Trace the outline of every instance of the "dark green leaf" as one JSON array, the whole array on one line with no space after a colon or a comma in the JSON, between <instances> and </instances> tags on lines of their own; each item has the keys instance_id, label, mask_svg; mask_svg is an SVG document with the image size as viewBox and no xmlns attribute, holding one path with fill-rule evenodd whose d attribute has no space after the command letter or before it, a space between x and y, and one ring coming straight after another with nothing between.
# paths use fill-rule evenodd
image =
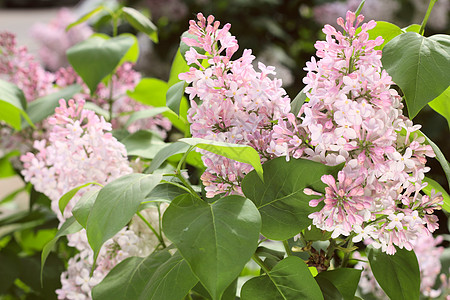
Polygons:
<instances>
[{"instance_id":1,"label":"dark green leaf","mask_svg":"<svg viewBox=\"0 0 450 300\"><path fill-rule=\"evenodd\" d=\"M84 228L86 228L88 218L97 197L100 190L90 190L83 194L83 195L77 202L72 210L72 213L75 218L80 225Z\"/></svg>"},{"instance_id":2,"label":"dark green leaf","mask_svg":"<svg viewBox=\"0 0 450 300\"><path fill-rule=\"evenodd\" d=\"M345 300L339 291L328 279L316 276L315 279L319 286L322 292L324 299L325 300ZM354 298L350 299L353 300L353 299Z\"/></svg>"},{"instance_id":3,"label":"dark green leaf","mask_svg":"<svg viewBox=\"0 0 450 300\"><path fill-rule=\"evenodd\" d=\"M311 274L306 264L299 257L290 256L280 262L267 274L253 278L246 282L242 288L241 295L241 300L275 300L306 299L310 300L323 299L322 293L318 285Z\"/></svg>"},{"instance_id":4,"label":"dark green leaf","mask_svg":"<svg viewBox=\"0 0 450 300\"><path fill-rule=\"evenodd\" d=\"M184 153L191 147L188 144L180 142L175 142L163 148L157 153L152 161L148 171L150 173L154 172L157 169L170 157L177 154Z\"/></svg>"},{"instance_id":5,"label":"dark green leaf","mask_svg":"<svg viewBox=\"0 0 450 300\"><path fill-rule=\"evenodd\" d=\"M307 98L307 96L304 90L303 90L301 91L300 91L291 103L291 110L290 112L294 114L296 116L298 116L298 114L302 106Z\"/></svg>"},{"instance_id":6,"label":"dark green leaf","mask_svg":"<svg viewBox=\"0 0 450 300\"><path fill-rule=\"evenodd\" d=\"M382 63L395 83L401 88L405 96L409 115L411 119L429 102L441 95L448 88L450 80L450 74L448 71L450 68L450 36L441 34L430 36L432 37L424 37L414 32L407 32L392 39L383 49Z\"/></svg>"},{"instance_id":7,"label":"dark green leaf","mask_svg":"<svg viewBox=\"0 0 450 300\"><path fill-rule=\"evenodd\" d=\"M360 270L348 268L340 268L338 269L332 270L319 273L316 277L316 279L320 278L328 280L334 287L338 289L339 292L342 296L344 300L353 300L356 292L362 271Z\"/></svg>"},{"instance_id":8,"label":"dark green leaf","mask_svg":"<svg viewBox=\"0 0 450 300\"><path fill-rule=\"evenodd\" d=\"M168 183L161 183L156 186L146 197L141 205L140 209L144 209L143 207L146 203L150 204L153 202L165 202L169 203L178 196L182 195L187 193L187 191L183 189Z\"/></svg>"},{"instance_id":9,"label":"dark green leaf","mask_svg":"<svg viewBox=\"0 0 450 300\"><path fill-rule=\"evenodd\" d=\"M72 98L73 95L81 91L81 86L76 84L64 88L54 93L44 96L33 101L29 104L26 110L30 118L33 123L37 123L43 120L55 112L55 108L59 106L59 100L62 99L68 100ZM22 127L24 128L28 126L28 123L22 121Z\"/></svg>"},{"instance_id":10,"label":"dark green leaf","mask_svg":"<svg viewBox=\"0 0 450 300\"><path fill-rule=\"evenodd\" d=\"M126 146L128 156L139 156L143 158L152 159L154 158L156 153L157 153L167 145L158 135L151 132L143 130L140 130L119 141Z\"/></svg>"},{"instance_id":11,"label":"dark green leaf","mask_svg":"<svg viewBox=\"0 0 450 300\"><path fill-rule=\"evenodd\" d=\"M436 192L441 192L442 194L443 200L444 202L441 208L450 213L450 196L440 184L432 179L427 177L423 178L423 182L427 182L429 184L424 188L422 189L426 194L430 196L432 193L433 188Z\"/></svg>"},{"instance_id":12,"label":"dark green leaf","mask_svg":"<svg viewBox=\"0 0 450 300\"><path fill-rule=\"evenodd\" d=\"M319 192L323 192L325 187L321 180L321 175L328 174L336 175L338 171L342 168L342 165L332 167L316 162L304 159L292 159L287 163L285 157L281 157L267 162L263 165L264 173L264 181L263 183L254 171L250 172L244 179L242 183L242 189L246 197L252 200L260 211L262 218L262 229L261 233L269 239L280 240L285 240L291 238L307 227L312 223L308 216L311 213L320 209L320 206L314 208L309 206L309 201L318 196L308 196L302 191L307 187Z\"/></svg>"},{"instance_id":13,"label":"dark green leaf","mask_svg":"<svg viewBox=\"0 0 450 300\"><path fill-rule=\"evenodd\" d=\"M193 271L214 299L219 299L225 290L239 274L256 249L259 236L260 224L260 215L251 201L239 196L230 196L224 197L211 204L205 202L190 195L183 195L174 199L163 216L163 228L166 235L176 246L191 267Z\"/></svg>"},{"instance_id":14,"label":"dark green leaf","mask_svg":"<svg viewBox=\"0 0 450 300\"><path fill-rule=\"evenodd\" d=\"M105 39L105 37L97 35L79 43L67 50L67 57L70 63L89 88L92 95L96 90L98 84L107 76L112 73L132 46L135 44L135 39L129 35L121 35L113 38Z\"/></svg>"},{"instance_id":15,"label":"dark green leaf","mask_svg":"<svg viewBox=\"0 0 450 300\"><path fill-rule=\"evenodd\" d=\"M331 237L331 232L319 229L316 226L312 225L311 224L311 229L305 229L303 233L304 239L307 241L326 241L330 239Z\"/></svg>"},{"instance_id":16,"label":"dark green leaf","mask_svg":"<svg viewBox=\"0 0 450 300\"><path fill-rule=\"evenodd\" d=\"M169 251L161 251L159 252L155 252L146 258L138 257L130 257L121 262L113 268L103 280L103 281L92 289L93 299L98 300L105 299L109 300L136 299L141 295L146 285L159 267L171 258Z\"/></svg>"},{"instance_id":17,"label":"dark green leaf","mask_svg":"<svg viewBox=\"0 0 450 300\"><path fill-rule=\"evenodd\" d=\"M123 176L111 182L100 190L87 220L86 231L88 240L94 252L94 262L96 259L101 247L105 241L112 237L127 224L138 210L140 204L150 192L161 180L162 176L153 174L149 175L135 173Z\"/></svg>"},{"instance_id":18,"label":"dark green leaf","mask_svg":"<svg viewBox=\"0 0 450 300\"><path fill-rule=\"evenodd\" d=\"M2 270L0 273L0 295L6 293L9 288L20 275L20 260L15 254L6 252L5 250L0 253L0 263Z\"/></svg>"},{"instance_id":19,"label":"dark green leaf","mask_svg":"<svg viewBox=\"0 0 450 300\"><path fill-rule=\"evenodd\" d=\"M405 249L400 249L396 248L397 252L393 255L389 255L376 249L370 248L369 250L368 257L372 271L377 281L384 291L391 299L402 300L410 300L419 299L420 295L420 274L418 262L414 251L409 251Z\"/></svg>"},{"instance_id":20,"label":"dark green leaf","mask_svg":"<svg viewBox=\"0 0 450 300\"><path fill-rule=\"evenodd\" d=\"M64 211L67 205L72 198L76 195L79 190L85 187L95 184L101 186L103 186L95 182L90 182L85 184L84 184L74 188L69 191L62 196L59 200L59 208L62 214L64 214Z\"/></svg>"},{"instance_id":21,"label":"dark green leaf","mask_svg":"<svg viewBox=\"0 0 450 300\"><path fill-rule=\"evenodd\" d=\"M156 43L158 42L157 29L157 28L148 18L143 15L138 11L137 10L130 7L123 7L122 10L128 22L136 29L146 34Z\"/></svg>"}]
</instances>

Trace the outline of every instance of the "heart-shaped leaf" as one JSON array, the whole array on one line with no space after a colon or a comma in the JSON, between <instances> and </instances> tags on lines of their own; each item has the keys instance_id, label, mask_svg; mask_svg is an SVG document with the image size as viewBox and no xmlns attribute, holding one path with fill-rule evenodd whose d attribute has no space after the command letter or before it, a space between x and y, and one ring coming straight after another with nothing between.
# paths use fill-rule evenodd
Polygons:
<instances>
[{"instance_id":1,"label":"heart-shaped leaf","mask_svg":"<svg viewBox=\"0 0 450 300\"><path fill-rule=\"evenodd\" d=\"M378 36L382 36L384 40L383 44L374 48L376 50L380 50L391 40L395 37L403 33L402 29L395 25L391 23L382 21L377 21L377 23L376 27L368 31L370 40L375 40Z\"/></svg>"},{"instance_id":2,"label":"heart-shaped leaf","mask_svg":"<svg viewBox=\"0 0 450 300\"><path fill-rule=\"evenodd\" d=\"M405 249L398 249L394 255L389 255L376 249L370 248L369 249L368 257L372 271L377 281L384 291L391 299L406 300L420 299L420 274L418 262L414 251L409 251Z\"/></svg>"},{"instance_id":3,"label":"heart-shaped leaf","mask_svg":"<svg viewBox=\"0 0 450 300\"><path fill-rule=\"evenodd\" d=\"M261 222L259 213L251 201L239 196L230 196L224 197L211 204L205 202L191 195L181 195L173 200L163 216L163 229L168 239L172 241L189 264L192 270L208 291L214 300L220 299L224 291L239 274L257 248Z\"/></svg>"},{"instance_id":4,"label":"heart-shaped leaf","mask_svg":"<svg viewBox=\"0 0 450 300\"><path fill-rule=\"evenodd\" d=\"M262 229L261 233L268 238L276 240L285 240L290 238L297 234L302 230L309 226L312 222L308 217L309 214L320 209L320 206L314 208L309 206L309 201L318 196L308 196L302 191L307 187L319 192L323 192L325 187L321 180L321 176L327 174L335 175L342 167L342 165L332 167L316 162L304 159L292 159L287 163L285 157L281 157L267 162L263 165L264 175L264 181L263 183L254 171L250 172L244 179L242 183L242 189L245 195L254 202L261 214L262 220Z\"/></svg>"},{"instance_id":5,"label":"heart-shaped leaf","mask_svg":"<svg viewBox=\"0 0 450 300\"><path fill-rule=\"evenodd\" d=\"M450 68L450 36L441 34L430 36L432 37L424 37L414 32L407 32L396 37L386 44L383 50L382 62L384 67L397 85L401 88L405 96L409 115L411 119L416 116L421 109L429 102L441 95L449 86L450 80L450 74L448 71Z\"/></svg>"},{"instance_id":6,"label":"heart-shaped leaf","mask_svg":"<svg viewBox=\"0 0 450 300\"><path fill-rule=\"evenodd\" d=\"M251 279L245 283L241 290L241 300L276 300L280 299L285 300L294 299L323 300L322 292L310 272L306 264L299 258L294 256L290 256L281 261L267 274L257 277Z\"/></svg>"},{"instance_id":7,"label":"heart-shaped leaf","mask_svg":"<svg viewBox=\"0 0 450 300\"><path fill-rule=\"evenodd\" d=\"M148 175L135 173L123 176L111 182L100 190L87 220L86 229L88 241L94 252L94 262L96 259L101 247L105 241L112 237L127 224L138 210L140 204L150 192L162 179L162 175L152 174Z\"/></svg>"},{"instance_id":8,"label":"heart-shaped leaf","mask_svg":"<svg viewBox=\"0 0 450 300\"><path fill-rule=\"evenodd\" d=\"M68 60L78 74L86 84L90 90L92 95L96 91L97 85L107 76L112 73L132 46L135 44L135 39L129 35L122 35L112 38L107 39L103 36L95 35L84 41L79 43L67 50L66 52Z\"/></svg>"},{"instance_id":9,"label":"heart-shaped leaf","mask_svg":"<svg viewBox=\"0 0 450 300\"><path fill-rule=\"evenodd\" d=\"M316 279L320 278L325 279L332 283L333 286L337 288L339 292L342 296L344 300L353 300L357 289L361 274L362 270L353 269L349 268L340 268L338 269L322 272L317 275Z\"/></svg>"}]
</instances>

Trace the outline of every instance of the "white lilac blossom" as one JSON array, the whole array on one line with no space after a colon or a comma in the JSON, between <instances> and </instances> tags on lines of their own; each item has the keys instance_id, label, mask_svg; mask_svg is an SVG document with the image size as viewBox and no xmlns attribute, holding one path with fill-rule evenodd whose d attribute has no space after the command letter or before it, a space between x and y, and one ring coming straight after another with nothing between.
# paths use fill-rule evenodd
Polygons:
<instances>
[{"instance_id":1,"label":"white lilac blossom","mask_svg":"<svg viewBox=\"0 0 450 300\"><path fill-rule=\"evenodd\" d=\"M326 175L321 178L327 186L324 195L310 190L304 192L321 197L309 202L312 207L322 202L326 205L318 211L309 215L314 225L323 230L333 232L332 237L352 235L353 241L370 240L374 246L389 254L395 254L395 246L411 250L411 242L420 235L432 233L438 226L436 216L432 214L435 209L439 209L443 199L439 192L428 196L420 192L427 184L422 181L429 168L425 166L426 157L435 157L433 150L417 132L420 127L402 115L401 97L390 86L393 82L387 72L381 69L381 52L373 49L384 41L381 37L369 41L367 31L377 26L375 20L362 24L360 32L355 31L364 18L348 11L345 22L341 17L336 21L343 29L344 34L327 24L322 31L326 34L326 41L319 41L315 44L318 60L313 57L306 65L307 76L303 79L308 100L297 115L290 113L273 127L274 133L268 151L274 155L298 158L302 157L334 166L344 162L344 167L338 175L338 183L332 176Z\"/></svg>"},{"instance_id":2,"label":"white lilac blossom","mask_svg":"<svg viewBox=\"0 0 450 300\"><path fill-rule=\"evenodd\" d=\"M34 154L30 152L20 158L24 164L23 174L26 181L31 182L37 191L42 192L51 199L51 207L58 217L61 223L72 216L71 210L84 193L100 187L94 186L83 189L69 202L63 214L59 211L58 201L63 194L76 187L89 182L97 182L104 185L121 176L131 173L124 145L118 142L111 134L111 125L93 112L83 108L84 100L68 100L68 106L64 100L60 100L60 106L55 109L55 114L49 119L49 123L52 127L49 134L49 140L35 141L35 147L38 153ZM112 238L105 242L99 254L92 278L90 272L93 262L93 253L88 243L85 230L67 236L69 246L76 248L80 252L68 260L68 269L61 274L62 287L56 291L59 299L91 299L91 289L103 279L114 266L124 259L131 256L147 256L158 244L157 240L150 230L140 225L139 220L133 220L133 224L124 228ZM143 211L143 215L149 216L156 220L155 216L156 208ZM159 224L152 224L157 229Z\"/></svg>"},{"instance_id":3,"label":"white lilac blossom","mask_svg":"<svg viewBox=\"0 0 450 300\"><path fill-rule=\"evenodd\" d=\"M420 235L417 239L411 242L414 251L418 260L420 272L420 291L422 295L431 299L434 299L446 293L446 288L445 284L441 287L436 289L434 287L441 271L441 266L440 257L444 251L444 247L438 245L443 241L442 235L435 238L431 235ZM377 282L368 263L360 260L354 268L363 270L361 276L359 287L362 294L373 294L379 299L389 299ZM358 252L356 252L354 258L361 258ZM441 280L445 283L445 275L441 276Z\"/></svg>"},{"instance_id":4,"label":"white lilac blossom","mask_svg":"<svg viewBox=\"0 0 450 300\"><path fill-rule=\"evenodd\" d=\"M214 16L205 17L199 12L198 21L190 20L189 32L196 38L182 38L183 42L192 47L185 54L188 64L197 66L190 68L189 72L180 74L179 78L190 84L185 91L189 95L191 106L188 112L188 120L191 124L191 132L193 137L231 143L248 145L253 147L259 152L262 162L270 157L266 150L266 145L270 143L272 136L273 121L285 115L290 109L289 100L281 86L281 80L275 78L271 79L268 75L275 75L274 67L258 63L259 70L255 70L252 64L254 57L248 49L244 50L242 57L232 60L232 56L238 49L237 39L229 33L230 24L226 24L219 30L220 23L214 20ZM250 165L234 161L202 150L203 155L202 159L207 168L201 177L209 198L221 193L241 193L240 182L245 175L253 169ZM200 47L206 54L198 53L194 47ZM205 60L210 64L205 68L200 61Z\"/></svg>"}]
</instances>

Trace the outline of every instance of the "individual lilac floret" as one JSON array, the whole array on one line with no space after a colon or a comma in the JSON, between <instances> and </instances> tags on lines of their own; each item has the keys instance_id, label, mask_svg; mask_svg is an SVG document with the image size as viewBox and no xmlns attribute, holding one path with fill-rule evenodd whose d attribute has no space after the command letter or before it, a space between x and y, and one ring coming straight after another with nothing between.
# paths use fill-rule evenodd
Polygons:
<instances>
[{"instance_id":1,"label":"individual lilac floret","mask_svg":"<svg viewBox=\"0 0 450 300\"><path fill-rule=\"evenodd\" d=\"M313 207L323 200L326 204L322 209L309 215L314 225L321 229L333 232L333 236L351 235L354 242L365 240L389 254L395 254L395 246L410 250L412 241L419 235L433 232L438 226L436 216L432 214L435 209L439 209L443 199L439 192L428 196L420 192L427 184L422 182L429 168L425 166L426 158L435 156L431 146L425 144L425 138L418 134L419 125L415 125L402 114L401 96L389 86L393 83L386 71L381 69L381 51L373 49L384 42L380 36L370 41L368 31L376 26L375 20L361 25L361 29L357 34L357 28L364 18L348 11L345 21L341 17L336 21L343 29L343 33L326 24L323 31L326 35L326 41L319 41L315 44L318 61L313 56L306 66L307 75L303 80L306 85L304 90L309 100L302 106L298 115L289 114L275 125L273 136L268 151L274 155L298 158L302 157L334 166L344 162L344 166L339 175L339 184L335 183L331 176L322 176L322 181L329 186L323 198L311 201Z\"/></svg>"},{"instance_id":2,"label":"individual lilac floret","mask_svg":"<svg viewBox=\"0 0 450 300\"><path fill-rule=\"evenodd\" d=\"M197 16L198 21L191 20L188 32L195 37L186 37L181 40L191 47L186 53L185 57L189 65L195 65L188 72L180 74L179 78L190 84L186 91L190 98L191 106L188 112L188 120L191 124L191 132L193 137L231 143L248 145L254 147L259 153L263 162L272 156L265 150L272 139L273 121L285 115L290 109L290 101L281 85L281 80L268 77L275 74L274 68L258 62L258 70L254 70L252 63L255 57L251 54L251 50L244 50L243 56L235 60L231 60L232 55L238 50L238 43L236 38L229 33L230 24L226 24L219 30L220 24L213 16L205 18L200 12ZM221 193L241 193L240 183L244 176L252 170L251 166L228 159L202 150L203 155L202 159L207 169L201 177L207 193L207 197L212 197ZM202 60L207 60L209 65L205 68L202 64Z\"/></svg>"}]
</instances>

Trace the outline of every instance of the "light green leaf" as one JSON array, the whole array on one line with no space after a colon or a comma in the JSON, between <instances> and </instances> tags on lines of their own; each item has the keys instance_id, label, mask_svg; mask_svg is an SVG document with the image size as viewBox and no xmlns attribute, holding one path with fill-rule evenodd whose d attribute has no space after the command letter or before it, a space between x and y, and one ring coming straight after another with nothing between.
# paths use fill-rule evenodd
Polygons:
<instances>
[{"instance_id":1,"label":"light green leaf","mask_svg":"<svg viewBox=\"0 0 450 300\"><path fill-rule=\"evenodd\" d=\"M2 157L0 159L0 178L5 178L13 176L17 174L14 168L10 162L11 157L16 157L20 155L20 151L16 150L15 150L8 153Z\"/></svg>"},{"instance_id":2,"label":"light green leaf","mask_svg":"<svg viewBox=\"0 0 450 300\"><path fill-rule=\"evenodd\" d=\"M179 115L180 113L180 107L183 96L184 95L185 83L184 81L179 81L181 82L176 83L169 88L166 95L166 103L167 107L168 107L177 114Z\"/></svg>"},{"instance_id":3,"label":"light green leaf","mask_svg":"<svg viewBox=\"0 0 450 300\"><path fill-rule=\"evenodd\" d=\"M262 181L263 179L263 170L260 159L259 155L256 150L252 147L245 145L234 144L209 140L198 138L184 138L179 140L179 141L187 144L225 157L239 162L250 164L255 170Z\"/></svg>"},{"instance_id":4,"label":"light green leaf","mask_svg":"<svg viewBox=\"0 0 450 300\"><path fill-rule=\"evenodd\" d=\"M449 87L440 95L436 98L427 104L438 113L442 115L447 121L450 129L450 87Z\"/></svg>"},{"instance_id":5,"label":"light green leaf","mask_svg":"<svg viewBox=\"0 0 450 300\"><path fill-rule=\"evenodd\" d=\"M112 237L126 225L138 210L140 204L154 187L161 181L162 177L161 175L152 174L148 175L135 173L123 176L109 183L100 190L87 220L86 231L89 243L94 252L94 263L98 255L101 247L105 241Z\"/></svg>"},{"instance_id":6,"label":"light green leaf","mask_svg":"<svg viewBox=\"0 0 450 300\"><path fill-rule=\"evenodd\" d=\"M130 7L124 7L123 6L122 11L127 21L136 29L146 34L156 43L158 43L157 28L148 18L135 9Z\"/></svg>"},{"instance_id":7,"label":"light green leaf","mask_svg":"<svg viewBox=\"0 0 450 300\"><path fill-rule=\"evenodd\" d=\"M392 39L383 49L382 64L391 77L392 75L393 80L402 90L405 95L409 116L412 120L426 104L439 96L448 88L450 80L450 74L448 71L450 68L450 36L441 34L430 36L432 37L424 37L414 32L406 32Z\"/></svg>"},{"instance_id":8,"label":"light green leaf","mask_svg":"<svg viewBox=\"0 0 450 300\"><path fill-rule=\"evenodd\" d=\"M402 31L405 32L414 32L419 33L421 25L417 24L412 24L406 27L407 28L402 28Z\"/></svg>"},{"instance_id":9,"label":"light green leaf","mask_svg":"<svg viewBox=\"0 0 450 300\"><path fill-rule=\"evenodd\" d=\"M67 205L72 198L76 195L79 190L90 185L98 185L102 187L104 186L100 184L95 182L90 182L85 184L84 184L74 188L69 191L62 196L59 200L59 208L62 214L64 214L64 211Z\"/></svg>"},{"instance_id":10,"label":"light green leaf","mask_svg":"<svg viewBox=\"0 0 450 300\"><path fill-rule=\"evenodd\" d=\"M369 249L368 257L372 271L377 281L384 291L391 299L402 300L415 300L420 298L420 274L418 262L414 251L409 251L405 249L400 249L396 248L397 252L393 255L389 255L376 249L370 248Z\"/></svg>"},{"instance_id":11,"label":"light green leaf","mask_svg":"<svg viewBox=\"0 0 450 300\"><path fill-rule=\"evenodd\" d=\"M267 274L253 278L246 282L242 288L241 295L241 300L252 300L256 299L261 300L288 300L293 299L324 300L319 286L314 279L305 263L300 258L293 256L289 256L281 261Z\"/></svg>"},{"instance_id":12,"label":"light green leaf","mask_svg":"<svg viewBox=\"0 0 450 300\"><path fill-rule=\"evenodd\" d=\"M96 91L97 85L107 76L112 73L119 64L124 56L128 53L129 49L135 44L135 38L129 35L120 35L116 37L107 39L103 36L97 35L79 43L67 50L66 54L70 63L89 88L92 94Z\"/></svg>"},{"instance_id":13,"label":"light green leaf","mask_svg":"<svg viewBox=\"0 0 450 300\"><path fill-rule=\"evenodd\" d=\"M96 104L92 102L86 102L83 108L89 110L94 111L97 115L102 116L106 119L104 120L109 120L109 111L102 108ZM115 117L113 113L113 118Z\"/></svg>"},{"instance_id":14,"label":"light green leaf","mask_svg":"<svg viewBox=\"0 0 450 300\"><path fill-rule=\"evenodd\" d=\"M239 196L230 196L224 197L211 204L205 202L191 195L181 195L173 200L163 216L163 229L168 239L172 241L189 264L192 270L208 291L214 300L220 299L224 291L240 273L256 249L258 241L261 222L259 213L251 201Z\"/></svg>"},{"instance_id":15,"label":"light green leaf","mask_svg":"<svg viewBox=\"0 0 450 300\"><path fill-rule=\"evenodd\" d=\"M70 217L70 218L66 220L56 234L54 238L45 245L42 251L41 258L41 282L43 278L43 269L47 258L56 243L60 237L75 233L79 231L83 228L75 219L74 217Z\"/></svg>"},{"instance_id":16,"label":"light green leaf","mask_svg":"<svg viewBox=\"0 0 450 300\"><path fill-rule=\"evenodd\" d=\"M171 66L170 74L168 83L169 87L180 81L181 81L178 77L179 74L184 73L189 71L189 67L180 52L180 49L178 49Z\"/></svg>"},{"instance_id":17,"label":"light green leaf","mask_svg":"<svg viewBox=\"0 0 450 300\"><path fill-rule=\"evenodd\" d=\"M72 96L81 91L81 85L75 84L66 87L54 93L44 96L33 101L29 104L26 110L30 118L33 123L37 123L43 120L55 112L55 108L59 106L59 100L62 99L68 100L72 98ZM26 128L30 125L26 122L22 122L22 128Z\"/></svg>"},{"instance_id":18,"label":"light green leaf","mask_svg":"<svg viewBox=\"0 0 450 300\"><path fill-rule=\"evenodd\" d=\"M131 125L133 123L139 120L150 118L160 114L170 109L166 107L156 107L154 108L137 111L130 115L129 119L127 121L125 126L127 127Z\"/></svg>"},{"instance_id":19,"label":"light green leaf","mask_svg":"<svg viewBox=\"0 0 450 300\"><path fill-rule=\"evenodd\" d=\"M403 33L402 29L401 29L397 26L391 23L382 21L377 21L377 23L376 27L368 31L370 40L375 40L378 36L382 36L384 40L383 44L374 48L376 50L380 50L391 40L395 37Z\"/></svg>"},{"instance_id":20,"label":"light green leaf","mask_svg":"<svg viewBox=\"0 0 450 300\"><path fill-rule=\"evenodd\" d=\"M13 84L3 80L0 80L0 119L11 125L14 129L19 130L21 129L21 117L22 115L30 125L34 126L30 119L25 111L27 104L23 91Z\"/></svg>"},{"instance_id":21,"label":"light green leaf","mask_svg":"<svg viewBox=\"0 0 450 300\"><path fill-rule=\"evenodd\" d=\"M269 239L278 240L285 240L290 238L309 226L313 222L307 217L311 213L320 210L322 206L314 207L309 207L309 201L318 197L305 195L303 191L307 187L319 192L324 192L325 185L321 180L321 176L327 174L336 175L339 170L344 166L341 165L332 167L316 162L304 159L292 159L287 163L285 157L280 157L269 161L263 165L264 173L264 183L253 171L246 175L242 183L242 189L246 197L253 201L260 212L262 217L262 229L261 233Z\"/></svg>"},{"instance_id":22,"label":"light green leaf","mask_svg":"<svg viewBox=\"0 0 450 300\"><path fill-rule=\"evenodd\" d=\"M66 27L66 31L68 31L73 27L84 22L85 22L91 18L96 15L100 12L105 10L105 7L101 5L102 6L99 6L87 13L80 17L77 21L73 22Z\"/></svg>"},{"instance_id":23,"label":"light green leaf","mask_svg":"<svg viewBox=\"0 0 450 300\"><path fill-rule=\"evenodd\" d=\"M428 177L423 178L423 182L427 182L428 184L423 190L426 194L430 196L434 188L435 192L441 192L442 194L443 199L444 203L443 202L442 208L446 211L450 213L450 196L446 191L439 183Z\"/></svg>"}]
</instances>

